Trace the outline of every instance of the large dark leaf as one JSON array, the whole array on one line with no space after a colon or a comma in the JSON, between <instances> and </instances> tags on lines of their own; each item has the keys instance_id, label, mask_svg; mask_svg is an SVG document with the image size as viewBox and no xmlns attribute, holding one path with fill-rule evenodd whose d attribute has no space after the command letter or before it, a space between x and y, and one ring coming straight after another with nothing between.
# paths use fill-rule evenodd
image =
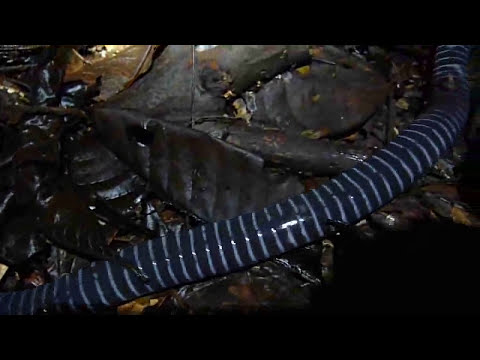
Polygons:
<instances>
[{"instance_id":1,"label":"large dark leaf","mask_svg":"<svg viewBox=\"0 0 480 360\"><path fill-rule=\"evenodd\" d=\"M362 149L335 143L329 139L312 140L300 135L288 134L280 130L266 130L256 126L245 126L245 122L236 120L231 122L221 121L206 122L198 125L195 128L227 141L241 148L259 155L267 162L282 167L286 167L292 170L322 176L333 176L352 167L359 162L367 158L366 152Z\"/></svg>"},{"instance_id":2,"label":"large dark leaf","mask_svg":"<svg viewBox=\"0 0 480 360\"><path fill-rule=\"evenodd\" d=\"M59 247L81 256L94 259L102 259L110 257L113 253L108 247L108 236L111 231L109 226L100 224L97 217L89 208L90 204L88 199L84 198L77 192L73 188L66 179L59 179L58 184L58 188L52 195L47 197L41 202L42 210L41 214L42 228L52 242Z\"/></svg>"},{"instance_id":3,"label":"large dark leaf","mask_svg":"<svg viewBox=\"0 0 480 360\"><path fill-rule=\"evenodd\" d=\"M185 209L208 221L230 218L241 213L250 212L304 190L295 178L282 176L266 171L262 159L248 152L201 132L156 119L146 117L138 113L121 110L107 109L97 109L94 113L96 124L106 143L116 154L121 159L129 164L147 178L153 191Z\"/></svg>"},{"instance_id":4,"label":"large dark leaf","mask_svg":"<svg viewBox=\"0 0 480 360\"><path fill-rule=\"evenodd\" d=\"M313 63L309 66L305 66L294 71L287 72L265 84L256 94L251 94L246 100L252 115L252 122L282 129L288 132L300 133L304 130L310 130L322 136L343 134L360 127L385 101L389 92L389 87L385 80L371 69L369 71L358 68L347 68L337 65Z\"/></svg>"},{"instance_id":5,"label":"large dark leaf","mask_svg":"<svg viewBox=\"0 0 480 360\"><path fill-rule=\"evenodd\" d=\"M169 45L162 54L154 63L150 72L136 82L132 87L108 100L104 106L135 110L170 121L185 123L190 121L192 94L192 81L194 81L194 103L193 114L194 118L216 115L221 115L226 111L227 103L223 96L229 92L239 94L260 81L268 80L277 74L287 70L294 66L306 63L311 59L307 46L293 45L222 45L207 51L196 52L196 68L192 69L192 45Z\"/></svg>"},{"instance_id":6,"label":"large dark leaf","mask_svg":"<svg viewBox=\"0 0 480 360\"><path fill-rule=\"evenodd\" d=\"M38 218L35 213L30 212L22 216L18 216L13 218L1 227L0 244L0 262L10 265L14 265L19 264L25 261L33 255L46 247L46 239L39 231L37 224L38 224Z\"/></svg>"},{"instance_id":7,"label":"large dark leaf","mask_svg":"<svg viewBox=\"0 0 480 360\"><path fill-rule=\"evenodd\" d=\"M98 140L95 132L83 129L68 138L65 142L65 152L69 157L68 165L71 178L77 189L89 195L93 202L91 209L104 218L115 227L153 236L159 234L161 220L158 216L146 197L147 185L146 179L135 173L110 150ZM147 229L155 231L151 234Z\"/></svg>"}]
</instances>

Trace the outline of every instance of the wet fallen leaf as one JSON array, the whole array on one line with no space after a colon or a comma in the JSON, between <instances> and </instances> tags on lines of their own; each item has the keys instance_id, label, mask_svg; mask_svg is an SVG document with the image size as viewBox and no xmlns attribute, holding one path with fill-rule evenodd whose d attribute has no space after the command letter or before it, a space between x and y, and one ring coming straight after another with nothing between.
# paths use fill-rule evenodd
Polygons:
<instances>
[{"instance_id":1,"label":"wet fallen leaf","mask_svg":"<svg viewBox=\"0 0 480 360\"><path fill-rule=\"evenodd\" d=\"M200 218L210 221L215 221L255 210L293 194L303 191L303 187L295 177L273 172L265 167L265 163L262 158L221 140L212 138L207 134L155 118L146 117L136 112L112 109L96 109L95 116L97 126L107 146L123 161L131 166L133 170L139 170L149 182L152 191L162 195L162 200L169 201L175 206L188 210ZM138 168L143 164L148 164L148 171ZM143 128L142 123L149 124Z\"/></svg>"},{"instance_id":2,"label":"wet fallen leaf","mask_svg":"<svg viewBox=\"0 0 480 360\"><path fill-rule=\"evenodd\" d=\"M153 54L151 50L140 69L138 68L150 48L150 45L122 45L117 48L105 47L110 50L106 52L105 58L94 59L90 64L79 64L77 60L67 68L65 80L68 81L82 80L89 84L94 84L98 77L102 78L101 92L97 100L104 101L122 90L132 79L148 70L152 62Z\"/></svg>"}]
</instances>

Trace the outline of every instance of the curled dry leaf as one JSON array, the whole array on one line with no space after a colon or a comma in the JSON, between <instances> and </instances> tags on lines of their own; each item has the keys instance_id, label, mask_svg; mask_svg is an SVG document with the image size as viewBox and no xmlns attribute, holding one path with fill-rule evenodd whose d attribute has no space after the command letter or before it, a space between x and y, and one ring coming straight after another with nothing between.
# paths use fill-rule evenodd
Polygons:
<instances>
[{"instance_id":1,"label":"curled dry leaf","mask_svg":"<svg viewBox=\"0 0 480 360\"><path fill-rule=\"evenodd\" d=\"M94 114L97 127L108 147L123 161L147 180L152 191L165 200L208 221L227 219L240 214L253 211L303 191L303 187L295 177L276 174L265 168L263 159L247 151L238 148L221 140L212 138L206 134L155 118L148 117L136 112L113 109L97 109Z\"/></svg>"}]
</instances>

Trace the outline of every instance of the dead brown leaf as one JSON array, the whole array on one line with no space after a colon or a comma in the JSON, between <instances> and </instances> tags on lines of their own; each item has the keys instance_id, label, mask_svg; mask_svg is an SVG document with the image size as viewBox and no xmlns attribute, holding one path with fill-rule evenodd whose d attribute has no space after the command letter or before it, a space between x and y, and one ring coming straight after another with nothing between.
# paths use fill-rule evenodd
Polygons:
<instances>
[{"instance_id":1,"label":"dead brown leaf","mask_svg":"<svg viewBox=\"0 0 480 360\"><path fill-rule=\"evenodd\" d=\"M0 280L1 280L7 271L9 267L5 265L0 263Z\"/></svg>"},{"instance_id":2,"label":"dead brown leaf","mask_svg":"<svg viewBox=\"0 0 480 360\"><path fill-rule=\"evenodd\" d=\"M470 214L465 210L456 205L452 207L451 214L453 221L457 223L469 226L473 226L472 215Z\"/></svg>"},{"instance_id":3,"label":"dead brown leaf","mask_svg":"<svg viewBox=\"0 0 480 360\"><path fill-rule=\"evenodd\" d=\"M101 92L97 100L104 101L122 90L130 84L139 76L148 70L151 66L154 52L152 49L155 45L119 45L115 48L111 45L105 45L106 49L104 57L99 57L89 60L91 64L87 64L77 57L73 57L72 61L67 68L65 78L66 81L82 80L89 84L94 84L98 77L102 78Z\"/></svg>"},{"instance_id":4,"label":"dead brown leaf","mask_svg":"<svg viewBox=\"0 0 480 360\"><path fill-rule=\"evenodd\" d=\"M352 142L356 140L358 138L359 134L360 133L356 132L352 134L342 139L346 141Z\"/></svg>"},{"instance_id":5,"label":"dead brown leaf","mask_svg":"<svg viewBox=\"0 0 480 360\"><path fill-rule=\"evenodd\" d=\"M142 314L145 308L149 306L150 306L150 296L140 298L133 301L120 306L117 309L118 314L121 315L138 315Z\"/></svg>"}]
</instances>

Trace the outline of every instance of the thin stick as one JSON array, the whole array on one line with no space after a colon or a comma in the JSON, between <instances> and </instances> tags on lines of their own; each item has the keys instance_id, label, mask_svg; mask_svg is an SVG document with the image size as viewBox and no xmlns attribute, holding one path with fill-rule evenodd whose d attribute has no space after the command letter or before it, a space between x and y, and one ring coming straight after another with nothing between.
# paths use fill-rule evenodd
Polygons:
<instances>
[{"instance_id":1,"label":"thin stick","mask_svg":"<svg viewBox=\"0 0 480 360\"><path fill-rule=\"evenodd\" d=\"M191 124L192 128L193 128L195 124L194 119L194 105L195 85L195 45L191 45L192 47L192 68L191 87Z\"/></svg>"},{"instance_id":2,"label":"thin stick","mask_svg":"<svg viewBox=\"0 0 480 360\"><path fill-rule=\"evenodd\" d=\"M88 118L85 112L81 110L72 108L47 107L43 106L14 105L5 106L5 109L13 110L17 110L25 113L46 114L51 114L55 115L64 116L68 115L75 116L83 118Z\"/></svg>"},{"instance_id":3,"label":"thin stick","mask_svg":"<svg viewBox=\"0 0 480 360\"><path fill-rule=\"evenodd\" d=\"M76 56L85 64L91 65L93 63L83 57L75 48L72 48L72 51L75 56Z\"/></svg>"},{"instance_id":4,"label":"thin stick","mask_svg":"<svg viewBox=\"0 0 480 360\"><path fill-rule=\"evenodd\" d=\"M19 71L27 70L31 68L37 66L34 64L26 64L24 65L8 66L0 67L0 73L4 73L8 72Z\"/></svg>"},{"instance_id":5,"label":"thin stick","mask_svg":"<svg viewBox=\"0 0 480 360\"><path fill-rule=\"evenodd\" d=\"M393 97L391 94L387 99L387 109L386 120L385 133L386 131L384 145L388 144L393 138L393 130L394 126L395 118L394 114L395 108Z\"/></svg>"},{"instance_id":6,"label":"thin stick","mask_svg":"<svg viewBox=\"0 0 480 360\"><path fill-rule=\"evenodd\" d=\"M136 79L137 79L140 74L143 67L150 54L154 48L154 45L148 45L148 47L143 56L136 69L134 74L129 81L125 84L124 89L126 89L131 86Z\"/></svg>"}]
</instances>

